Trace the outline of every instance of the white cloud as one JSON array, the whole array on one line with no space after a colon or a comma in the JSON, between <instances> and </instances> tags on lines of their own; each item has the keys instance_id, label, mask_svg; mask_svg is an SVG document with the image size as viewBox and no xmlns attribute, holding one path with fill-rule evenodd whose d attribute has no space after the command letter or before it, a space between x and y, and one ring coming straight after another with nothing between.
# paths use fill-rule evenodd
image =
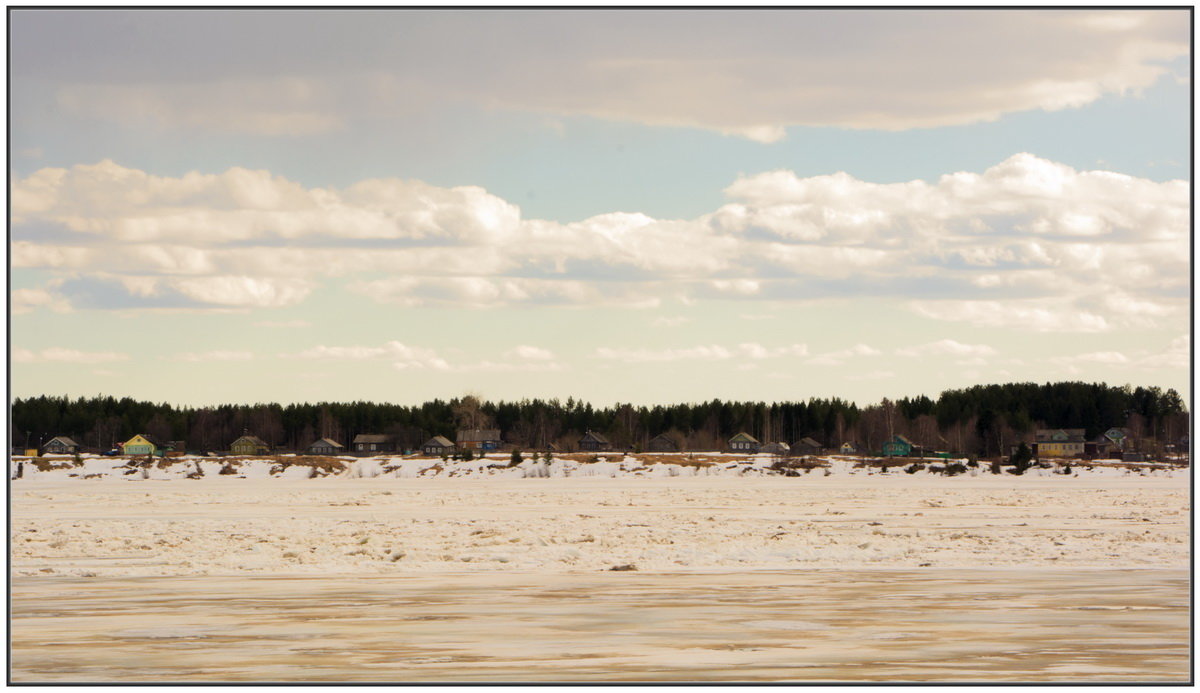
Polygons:
<instances>
[{"instance_id":1,"label":"white cloud","mask_svg":"<svg viewBox=\"0 0 1200 693\"><path fill-rule=\"evenodd\" d=\"M896 350L897 355L913 357L936 356L953 356L967 358L978 358L995 355L996 351L993 347L983 344L965 344L952 339L943 339L916 346L903 348Z\"/></svg>"},{"instance_id":2,"label":"white cloud","mask_svg":"<svg viewBox=\"0 0 1200 693\"><path fill-rule=\"evenodd\" d=\"M45 308L57 313L71 312L71 305L65 298L49 289L17 289L10 292L11 310L14 315L27 314L39 308Z\"/></svg>"},{"instance_id":3,"label":"white cloud","mask_svg":"<svg viewBox=\"0 0 1200 693\"><path fill-rule=\"evenodd\" d=\"M252 360L254 356L253 352L234 350L214 350L200 353L187 352L176 354L171 360L187 362L234 361L241 361Z\"/></svg>"},{"instance_id":4,"label":"white cloud","mask_svg":"<svg viewBox=\"0 0 1200 693\"><path fill-rule=\"evenodd\" d=\"M330 278L352 277L346 288L381 303L484 308L514 305L550 305L651 307L702 300L787 301L866 297L896 298L924 317L1002 328L1041 331L1094 331L1175 325L1186 317L1189 282L1189 188L1185 181L1156 182L1104 171L1080 171L1027 154L1018 154L980 173L957 172L932 181L874 184L842 173L804 178L785 170L740 178L727 188L731 202L694 220L659 220L637 213L607 213L569 224L522 218L517 206L474 187L440 188L417 181L371 178L341 190L309 188L262 170L232 169L223 173L162 177L110 163L43 170L13 181L13 267L47 270L62 278L105 278L145 304L168 301L197 308L236 310L297 305ZM21 294L18 309L81 307L75 295L46 285ZM31 224L60 224L88 241L48 244L23 235ZM112 274L113 255L130 261L120 274Z\"/></svg>"},{"instance_id":5,"label":"white cloud","mask_svg":"<svg viewBox=\"0 0 1200 693\"><path fill-rule=\"evenodd\" d=\"M129 360L129 354L114 352L90 352L60 347L51 347L36 351L20 348L14 348L11 353L13 363L73 363L90 364Z\"/></svg>"},{"instance_id":6,"label":"white cloud","mask_svg":"<svg viewBox=\"0 0 1200 693\"><path fill-rule=\"evenodd\" d=\"M673 317L661 316L654 319L651 324L656 327L677 327L691 321L693 319L682 316L675 316Z\"/></svg>"},{"instance_id":7,"label":"white cloud","mask_svg":"<svg viewBox=\"0 0 1200 693\"><path fill-rule=\"evenodd\" d=\"M776 347L766 347L757 343L743 343L733 347L714 345L700 345L692 347L660 349L617 347L598 347L593 355L597 358L632 363L662 362L682 360L696 360L719 361L734 359L751 359L756 360L789 356L803 356L807 354L807 345L795 344Z\"/></svg>"},{"instance_id":8,"label":"white cloud","mask_svg":"<svg viewBox=\"0 0 1200 693\"><path fill-rule=\"evenodd\" d=\"M1013 300L1004 302L985 300L975 301L944 300L940 301L912 301L909 306L919 315L936 320L964 322L977 326L1028 330L1038 332L1102 332L1112 329L1113 325L1105 316L1081 310L1072 303L1060 300Z\"/></svg>"},{"instance_id":9,"label":"white cloud","mask_svg":"<svg viewBox=\"0 0 1200 693\"><path fill-rule=\"evenodd\" d=\"M824 353L806 361L807 365L824 365L828 366L837 365L842 365L848 360L855 357L861 357L878 356L883 352L867 345L861 343L845 349Z\"/></svg>"},{"instance_id":10,"label":"white cloud","mask_svg":"<svg viewBox=\"0 0 1200 693\"><path fill-rule=\"evenodd\" d=\"M1160 369L1185 369L1189 367L1191 354L1190 343L1190 335L1184 334L1172 340L1164 351L1150 354L1138 360L1137 365L1145 368Z\"/></svg>"},{"instance_id":11,"label":"white cloud","mask_svg":"<svg viewBox=\"0 0 1200 693\"><path fill-rule=\"evenodd\" d=\"M508 356L531 361L549 361L555 358L553 352L544 348L528 345L519 345L509 352Z\"/></svg>"}]
</instances>

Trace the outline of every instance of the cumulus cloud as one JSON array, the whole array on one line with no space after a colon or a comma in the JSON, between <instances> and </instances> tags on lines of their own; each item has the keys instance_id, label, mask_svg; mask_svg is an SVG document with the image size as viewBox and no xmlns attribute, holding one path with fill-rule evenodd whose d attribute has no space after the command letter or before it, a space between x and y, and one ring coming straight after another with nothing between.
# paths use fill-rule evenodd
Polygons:
<instances>
[{"instance_id":1,"label":"cumulus cloud","mask_svg":"<svg viewBox=\"0 0 1200 693\"><path fill-rule=\"evenodd\" d=\"M92 352L60 347L50 347L37 351L21 348L14 348L11 353L13 363L69 363L90 364L129 360L129 355L117 352Z\"/></svg>"},{"instance_id":2,"label":"cumulus cloud","mask_svg":"<svg viewBox=\"0 0 1200 693\"><path fill-rule=\"evenodd\" d=\"M54 244L19 235L11 247L13 268L49 270L60 284L25 290L16 303L18 310L155 307L239 310L297 305L330 279L350 277L344 288L380 303L482 308L528 305L651 307L708 300L755 302L878 297L900 299L912 313L929 319L1034 331L1096 332L1177 324L1186 317L1189 285L1189 187L1185 181L1156 182L1105 171L1081 171L1028 154L1018 154L980 173L955 172L935 180L876 185L842 173L804 178L786 170L741 177L726 189L730 202L693 220L662 220L635 213L609 213L570 223L522 218L519 207L476 187L441 188L417 181L371 178L342 189L309 188L266 171L232 169L223 173L163 177L111 163L40 170L12 182L14 233L32 225L64 227L83 241ZM112 270L113 255L126 259L120 275Z\"/></svg>"},{"instance_id":3,"label":"cumulus cloud","mask_svg":"<svg viewBox=\"0 0 1200 693\"><path fill-rule=\"evenodd\" d=\"M898 130L990 121L1016 111L1074 109L1108 95L1135 95L1167 74L1164 62L1188 55L1190 18L1185 8L1164 11L1000 9L960 11L940 9L844 12L782 8L777 10L681 12L538 12L443 15L402 13L331 19L309 13L275 13L264 19L238 17L238 22L197 20L178 13L140 20L145 32L131 32L115 11L111 19L86 19L25 16L14 36L14 58L36 76L45 72L58 78L57 106L77 115L135 128L169 128L293 136L352 126L356 118L394 118L418 107L465 103L535 114L541 120L580 115L662 126L695 127L770 144L783 138L789 125ZM221 57L195 50L165 50L159 34L189 46L202 35L207 46L221 46ZM79 54L82 33L93 51L63 78L59 53ZM129 63L130 56L156 55L156 64ZM258 50L264 35L272 36L270 58ZM224 78L235 65L243 78ZM165 77L188 74L187 83Z\"/></svg>"}]
</instances>

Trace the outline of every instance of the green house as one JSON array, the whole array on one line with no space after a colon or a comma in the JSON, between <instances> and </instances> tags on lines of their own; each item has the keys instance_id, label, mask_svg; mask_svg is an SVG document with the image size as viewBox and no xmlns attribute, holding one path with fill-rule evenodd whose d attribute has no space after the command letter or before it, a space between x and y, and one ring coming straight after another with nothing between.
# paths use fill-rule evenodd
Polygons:
<instances>
[{"instance_id":1,"label":"green house","mask_svg":"<svg viewBox=\"0 0 1200 693\"><path fill-rule=\"evenodd\" d=\"M235 455L264 455L270 453L270 446L263 440L253 435L245 434L233 442L230 446L231 453Z\"/></svg>"},{"instance_id":2,"label":"green house","mask_svg":"<svg viewBox=\"0 0 1200 693\"><path fill-rule=\"evenodd\" d=\"M729 440L728 445L730 450L738 452L749 453L756 453L759 451L760 443L757 439L744 432L739 432Z\"/></svg>"},{"instance_id":3,"label":"green house","mask_svg":"<svg viewBox=\"0 0 1200 693\"><path fill-rule=\"evenodd\" d=\"M886 457L891 456L904 457L911 456L914 446L912 442L902 435L895 435L890 440L883 443L881 454Z\"/></svg>"}]
</instances>

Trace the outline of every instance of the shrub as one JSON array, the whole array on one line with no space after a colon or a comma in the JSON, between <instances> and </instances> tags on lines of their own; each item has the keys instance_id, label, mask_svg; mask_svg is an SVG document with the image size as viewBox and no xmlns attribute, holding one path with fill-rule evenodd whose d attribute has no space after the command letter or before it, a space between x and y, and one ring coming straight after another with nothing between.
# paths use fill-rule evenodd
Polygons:
<instances>
[{"instance_id":1,"label":"shrub","mask_svg":"<svg viewBox=\"0 0 1200 693\"><path fill-rule=\"evenodd\" d=\"M470 461L474 459L473 453L469 448L462 453L462 457L463 461Z\"/></svg>"},{"instance_id":2,"label":"shrub","mask_svg":"<svg viewBox=\"0 0 1200 693\"><path fill-rule=\"evenodd\" d=\"M919 470L923 469L923 465L921 465L914 463L904 469L905 472L909 474L914 474Z\"/></svg>"},{"instance_id":3,"label":"shrub","mask_svg":"<svg viewBox=\"0 0 1200 693\"><path fill-rule=\"evenodd\" d=\"M509 465L510 467L514 467L520 464L523 460L522 454L519 449L514 449L511 454Z\"/></svg>"},{"instance_id":4,"label":"shrub","mask_svg":"<svg viewBox=\"0 0 1200 693\"><path fill-rule=\"evenodd\" d=\"M958 475L966 472L967 466L958 462L946 464L943 470L943 474L950 476Z\"/></svg>"},{"instance_id":5,"label":"shrub","mask_svg":"<svg viewBox=\"0 0 1200 693\"><path fill-rule=\"evenodd\" d=\"M990 472L993 474L1001 474L1001 464L999 460L994 460L990 465Z\"/></svg>"}]
</instances>

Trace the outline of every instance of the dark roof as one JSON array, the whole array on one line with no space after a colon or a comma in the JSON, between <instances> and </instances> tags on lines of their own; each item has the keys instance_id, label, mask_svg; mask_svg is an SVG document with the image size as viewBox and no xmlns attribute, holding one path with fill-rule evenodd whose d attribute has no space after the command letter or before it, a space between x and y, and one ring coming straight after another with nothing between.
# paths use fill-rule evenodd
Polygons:
<instances>
[{"instance_id":1,"label":"dark roof","mask_svg":"<svg viewBox=\"0 0 1200 693\"><path fill-rule=\"evenodd\" d=\"M810 437L805 437L798 441L797 446L803 446L819 448L823 446L819 443Z\"/></svg>"},{"instance_id":2,"label":"dark roof","mask_svg":"<svg viewBox=\"0 0 1200 693\"><path fill-rule=\"evenodd\" d=\"M760 443L757 439L747 433L743 432L740 432L734 436L730 438L729 442L745 442Z\"/></svg>"},{"instance_id":3,"label":"dark roof","mask_svg":"<svg viewBox=\"0 0 1200 693\"><path fill-rule=\"evenodd\" d=\"M595 442L603 444L609 444L609 441L601 434L590 431L589 430L580 440L580 442L590 439Z\"/></svg>"},{"instance_id":4,"label":"dark roof","mask_svg":"<svg viewBox=\"0 0 1200 693\"><path fill-rule=\"evenodd\" d=\"M358 434L352 442L356 444L361 443L383 443L390 442L392 438L388 435L376 434Z\"/></svg>"},{"instance_id":5,"label":"dark roof","mask_svg":"<svg viewBox=\"0 0 1200 693\"><path fill-rule=\"evenodd\" d=\"M60 441L62 443L67 446L72 446L77 447L80 445L67 436L57 436L46 443L48 445L56 441Z\"/></svg>"},{"instance_id":6,"label":"dark roof","mask_svg":"<svg viewBox=\"0 0 1200 693\"><path fill-rule=\"evenodd\" d=\"M307 446L310 448L315 447L323 443L327 445L327 446L340 448L344 447L339 443L328 438L322 438Z\"/></svg>"},{"instance_id":7,"label":"dark roof","mask_svg":"<svg viewBox=\"0 0 1200 693\"><path fill-rule=\"evenodd\" d=\"M768 453L773 452L786 452L790 450L790 446L788 444L781 442L773 442L762 446L760 452Z\"/></svg>"},{"instance_id":8,"label":"dark roof","mask_svg":"<svg viewBox=\"0 0 1200 693\"><path fill-rule=\"evenodd\" d=\"M148 441L156 447L161 447L162 445L161 441L154 437L144 433L135 434L141 437Z\"/></svg>"},{"instance_id":9,"label":"dark roof","mask_svg":"<svg viewBox=\"0 0 1200 693\"><path fill-rule=\"evenodd\" d=\"M1052 442L1054 434L1061 432L1066 435L1067 442L1083 442L1085 438L1086 429L1080 428L1069 428L1067 429L1037 429L1035 433L1035 440L1038 442Z\"/></svg>"},{"instance_id":10,"label":"dark roof","mask_svg":"<svg viewBox=\"0 0 1200 693\"><path fill-rule=\"evenodd\" d=\"M454 447L450 440L443 436L437 435L425 442L422 447L436 446L441 447Z\"/></svg>"},{"instance_id":11,"label":"dark roof","mask_svg":"<svg viewBox=\"0 0 1200 693\"><path fill-rule=\"evenodd\" d=\"M500 431L497 429L471 429L469 430L459 430L456 435L456 439L459 443L466 442L473 442L496 441L500 441Z\"/></svg>"},{"instance_id":12,"label":"dark roof","mask_svg":"<svg viewBox=\"0 0 1200 693\"><path fill-rule=\"evenodd\" d=\"M889 442L893 441L897 441L902 442L910 446L915 446L917 445L903 435L896 434Z\"/></svg>"}]
</instances>

